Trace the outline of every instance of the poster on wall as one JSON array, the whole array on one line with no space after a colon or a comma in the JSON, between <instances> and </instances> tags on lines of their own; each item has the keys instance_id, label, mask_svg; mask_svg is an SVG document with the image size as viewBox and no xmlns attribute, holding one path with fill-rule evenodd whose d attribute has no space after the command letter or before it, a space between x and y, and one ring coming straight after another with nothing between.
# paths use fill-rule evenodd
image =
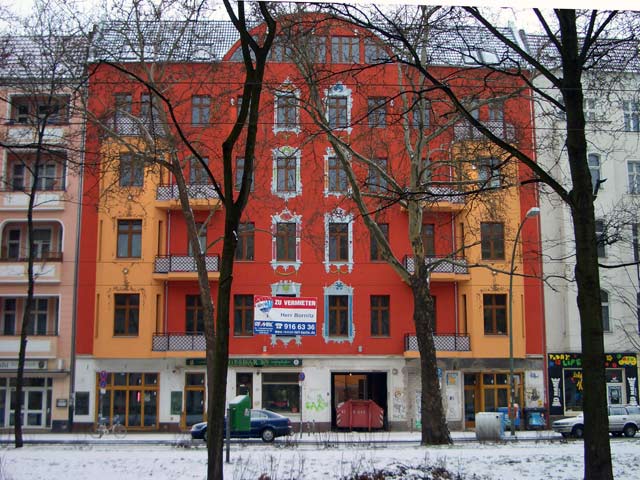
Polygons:
<instances>
[{"instance_id":1,"label":"poster on wall","mask_svg":"<svg viewBox=\"0 0 640 480\"><path fill-rule=\"evenodd\" d=\"M317 299L313 297L285 297L263 296L255 295L254 300L254 334L285 335L294 335L309 336L316 335L317 309Z\"/></svg>"}]
</instances>

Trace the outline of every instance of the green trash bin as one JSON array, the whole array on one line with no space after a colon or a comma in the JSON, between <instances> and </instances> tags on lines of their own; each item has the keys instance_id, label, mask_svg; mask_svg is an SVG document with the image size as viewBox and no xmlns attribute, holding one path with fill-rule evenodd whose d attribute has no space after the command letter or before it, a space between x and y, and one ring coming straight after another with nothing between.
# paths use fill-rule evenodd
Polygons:
<instances>
[{"instance_id":1,"label":"green trash bin","mask_svg":"<svg viewBox=\"0 0 640 480\"><path fill-rule=\"evenodd\" d=\"M230 422L230 428L232 432L240 432L249 431L251 427L250 423L251 417L251 401L249 395L239 395L230 400L229 404Z\"/></svg>"}]
</instances>

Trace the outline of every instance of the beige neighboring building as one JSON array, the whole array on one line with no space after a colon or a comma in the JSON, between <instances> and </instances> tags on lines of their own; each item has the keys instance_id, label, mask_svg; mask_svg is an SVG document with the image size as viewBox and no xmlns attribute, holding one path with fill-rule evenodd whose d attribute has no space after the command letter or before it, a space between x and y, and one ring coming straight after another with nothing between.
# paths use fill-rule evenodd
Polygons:
<instances>
[{"instance_id":1,"label":"beige neighboring building","mask_svg":"<svg viewBox=\"0 0 640 480\"><path fill-rule=\"evenodd\" d=\"M83 117L76 112L73 88L68 87L71 76L66 73L55 79L49 72L67 60L42 54L38 44L26 37L15 37L4 41L11 43L10 54L0 66L0 258L0 428L13 428L14 422L16 377L22 322L28 287L27 260L28 256L27 215L35 178L36 193L33 213L36 287L27 346L22 424L25 429L47 429L59 431L68 429L71 406L70 386L72 382L74 306L75 300L76 250L80 184L75 166L81 159ZM32 78L46 78L58 87L35 82ZM38 130L44 133L39 143Z\"/></svg>"}]
</instances>

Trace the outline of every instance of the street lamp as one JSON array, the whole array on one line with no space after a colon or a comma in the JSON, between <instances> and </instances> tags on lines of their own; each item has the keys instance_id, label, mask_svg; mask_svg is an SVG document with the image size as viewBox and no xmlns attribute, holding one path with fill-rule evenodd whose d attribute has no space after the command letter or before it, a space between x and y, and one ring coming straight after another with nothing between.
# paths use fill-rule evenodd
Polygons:
<instances>
[{"instance_id":1,"label":"street lamp","mask_svg":"<svg viewBox=\"0 0 640 480\"><path fill-rule=\"evenodd\" d=\"M514 407L515 389L514 364L513 341L513 278L515 270L515 258L516 250L521 231L527 219L538 216L540 212L539 207L531 207L527 212L525 216L519 224L513 244L510 267L509 274L509 306L508 317L509 339L509 372L510 394L510 407L509 411L510 425L511 436L515 436L515 411Z\"/></svg>"}]
</instances>

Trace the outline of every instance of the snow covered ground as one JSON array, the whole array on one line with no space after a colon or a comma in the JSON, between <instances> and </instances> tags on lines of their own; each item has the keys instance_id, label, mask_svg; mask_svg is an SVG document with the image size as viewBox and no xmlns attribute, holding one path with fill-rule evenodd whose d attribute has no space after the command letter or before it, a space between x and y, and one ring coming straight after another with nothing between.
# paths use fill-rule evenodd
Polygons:
<instances>
[{"instance_id":1,"label":"snow covered ground","mask_svg":"<svg viewBox=\"0 0 640 480\"><path fill-rule=\"evenodd\" d=\"M233 444L231 451L231 463L225 465L225 478L236 480L257 480L261 474L267 474L271 480L319 480L338 479L348 474L380 468L393 464L415 465L442 465L452 472L466 475L467 479L524 480L577 480L583 478L582 441L561 442L558 438L549 439L541 436L537 441L525 440L497 444L472 442L461 442L445 447L421 447L415 442L385 447L373 443L364 446L335 442L339 437L318 437L316 441L297 443L277 442L273 445L259 444ZM0 480L68 480L79 479L102 480L137 480L146 478L160 480L204 479L206 471L206 450L201 442L192 443L176 436L176 441L161 445L139 442L131 444L109 444L104 441L59 445L27 445L21 449L15 449L6 444L0 447ZM640 478L640 436L632 439L611 439L615 479L620 480L635 480ZM144 442L154 440L148 436Z\"/></svg>"}]
</instances>

